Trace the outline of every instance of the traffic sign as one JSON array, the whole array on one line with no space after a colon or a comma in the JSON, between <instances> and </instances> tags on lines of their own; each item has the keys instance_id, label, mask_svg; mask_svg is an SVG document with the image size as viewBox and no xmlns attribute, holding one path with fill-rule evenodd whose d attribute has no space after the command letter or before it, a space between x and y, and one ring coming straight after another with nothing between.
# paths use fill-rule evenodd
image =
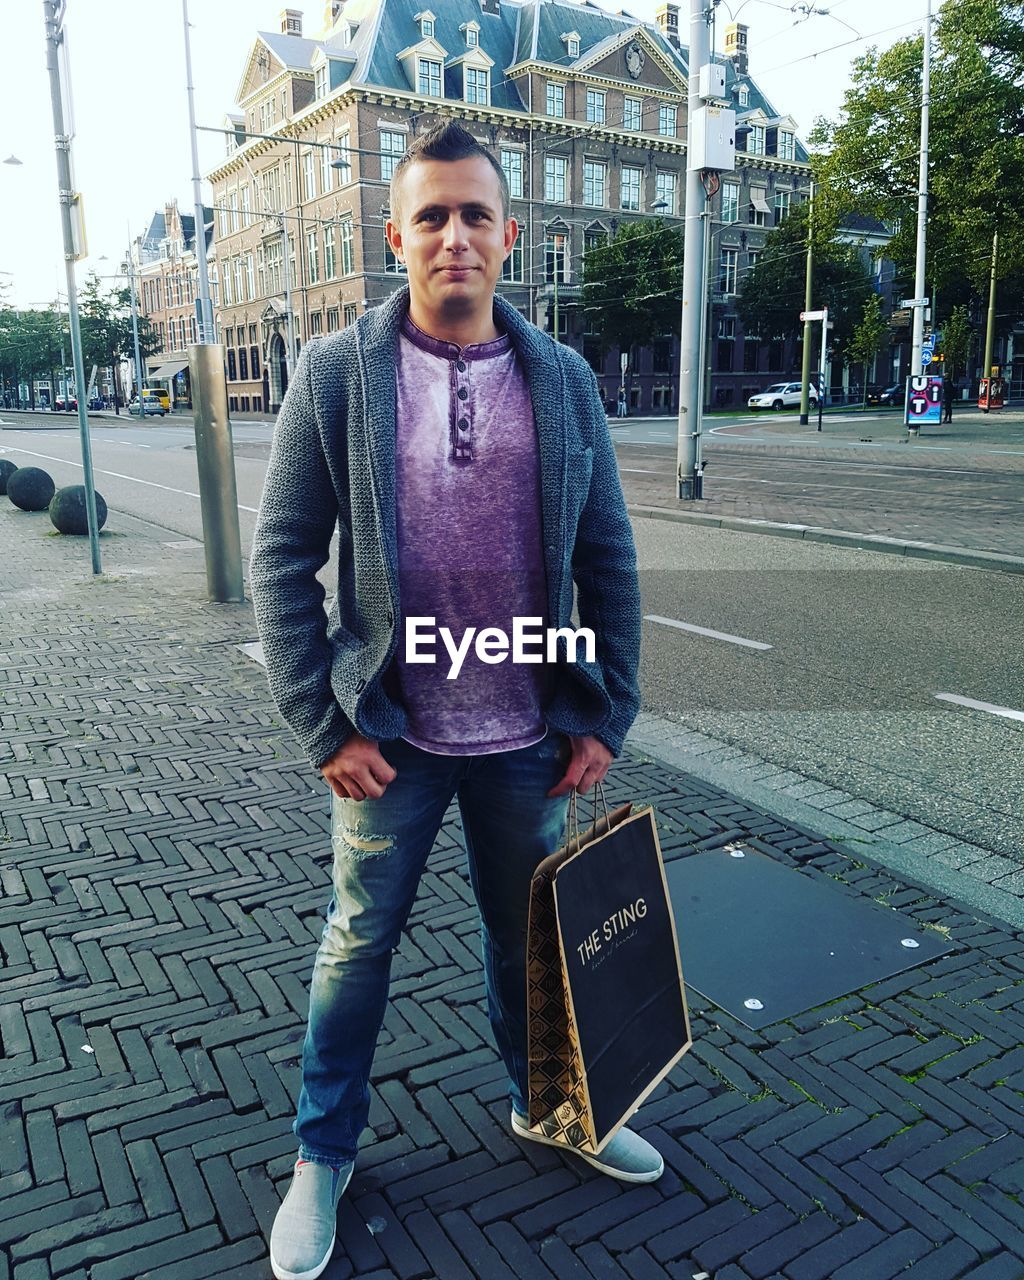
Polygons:
<instances>
[{"instance_id":1,"label":"traffic sign","mask_svg":"<svg viewBox=\"0 0 1024 1280\"><path fill-rule=\"evenodd\" d=\"M901 306L906 307L927 307L930 303L930 298L925 297L923 298L902 299Z\"/></svg>"},{"instance_id":2,"label":"traffic sign","mask_svg":"<svg viewBox=\"0 0 1024 1280\"><path fill-rule=\"evenodd\" d=\"M934 347L929 343L924 343L921 349L921 357L923 366L927 367L932 361L934 354Z\"/></svg>"},{"instance_id":3,"label":"traffic sign","mask_svg":"<svg viewBox=\"0 0 1024 1280\"><path fill-rule=\"evenodd\" d=\"M827 315L827 309L822 310L803 311L799 314L801 322L818 321L825 319Z\"/></svg>"}]
</instances>

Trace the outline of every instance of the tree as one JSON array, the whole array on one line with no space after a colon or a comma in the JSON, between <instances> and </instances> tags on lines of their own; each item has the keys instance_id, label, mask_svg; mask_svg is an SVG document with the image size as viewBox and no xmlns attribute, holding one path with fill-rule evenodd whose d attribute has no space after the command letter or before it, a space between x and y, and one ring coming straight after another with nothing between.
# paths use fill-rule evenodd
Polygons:
<instances>
[{"instance_id":1,"label":"tree","mask_svg":"<svg viewBox=\"0 0 1024 1280\"><path fill-rule=\"evenodd\" d=\"M1005 328L1018 310L1024 279L1024 229L1016 208L1016 195L1024 182L1024 48L1020 0L945 0L936 23L931 75L927 278L947 307L965 303L987 292L992 235L998 228L1000 243L1000 310ZM853 63L852 83L836 120L820 119L811 135L817 177L837 209L870 214L896 228L886 253L896 263L902 288L913 288L916 233L917 152L922 81L922 37L902 39L881 53L874 47Z\"/></svg>"},{"instance_id":2,"label":"tree","mask_svg":"<svg viewBox=\"0 0 1024 1280\"><path fill-rule=\"evenodd\" d=\"M974 330L970 322L966 306L959 306L954 308L949 318L943 326L942 342L942 353L944 357L944 372L946 377L955 381L968 370L968 360L970 349L974 339Z\"/></svg>"},{"instance_id":3,"label":"tree","mask_svg":"<svg viewBox=\"0 0 1024 1280\"><path fill-rule=\"evenodd\" d=\"M642 219L621 225L613 239L606 244L587 251L584 258L584 305L592 319L602 354L614 347L625 353L634 344L641 347L651 345L655 338L678 328L682 277L683 238L681 232L659 219Z\"/></svg>"},{"instance_id":4,"label":"tree","mask_svg":"<svg viewBox=\"0 0 1024 1280\"><path fill-rule=\"evenodd\" d=\"M862 319L853 330L849 346L850 361L863 363L864 370L863 403L866 407L871 364L886 341L888 334L888 324L882 312L882 301L878 294L873 293L864 303Z\"/></svg>"},{"instance_id":5,"label":"tree","mask_svg":"<svg viewBox=\"0 0 1024 1280\"><path fill-rule=\"evenodd\" d=\"M744 277L737 300L737 310L746 331L765 339L796 337L803 331L800 316L805 300L805 267L809 209L806 202L794 210L782 225L769 232L755 268ZM814 238L814 308L828 307L830 320L835 324L829 340L836 354L845 354L864 300L873 295L873 282L857 248L833 238L834 222L822 215L820 202L816 200Z\"/></svg>"},{"instance_id":6,"label":"tree","mask_svg":"<svg viewBox=\"0 0 1024 1280\"><path fill-rule=\"evenodd\" d=\"M126 288L104 290L99 277L91 273L82 289L80 297L80 313L84 364L87 379L92 365L103 367L116 366L122 358L134 358L134 341L130 310L130 291ZM158 333L147 317L138 316L140 354L143 358L156 353L160 348Z\"/></svg>"}]
</instances>

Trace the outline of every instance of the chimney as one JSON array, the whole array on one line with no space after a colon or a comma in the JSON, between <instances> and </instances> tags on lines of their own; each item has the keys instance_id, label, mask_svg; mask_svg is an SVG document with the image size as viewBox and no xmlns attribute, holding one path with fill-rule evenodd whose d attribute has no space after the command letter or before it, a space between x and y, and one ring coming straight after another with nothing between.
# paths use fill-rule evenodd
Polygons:
<instances>
[{"instance_id":1,"label":"chimney","mask_svg":"<svg viewBox=\"0 0 1024 1280\"><path fill-rule=\"evenodd\" d=\"M331 30L341 16L344 6L345 0L326 0L324 16L324 29L325 33Z\"/></svg>"},{"instance_id":2,"label":"chimney","mask_svg":"<svg viewBox=\"0 0 1024 1280\"><path fill-rule=\"evenodd\" d=\"M302 11L294 9L283 9L280 16L282 34L301 37L303 16Z\"/></svg>"},{"instance_id":3,"label":"chimney","mask_svg":"<svg viewBox=\"0 0 1024 1280\"><path fill-rule=\"evenodd\" d=\"M655 21L658 29L665 38L676 48L680 48L679 31L679 5L672 3L662 3L656 11L655 16Z\"/></svg>"},{"instance_id":4,"label":"chimney","mask_svg":"<svg viewBox=\"0 0 1024 1280\"><path fill-rule=\"evenodd\" d=\"M732 61L737 76L746 76L748 72L748 29L746 25L733 22L725 27L725 54L727 59Z\"/></svg>"}]
</instances>

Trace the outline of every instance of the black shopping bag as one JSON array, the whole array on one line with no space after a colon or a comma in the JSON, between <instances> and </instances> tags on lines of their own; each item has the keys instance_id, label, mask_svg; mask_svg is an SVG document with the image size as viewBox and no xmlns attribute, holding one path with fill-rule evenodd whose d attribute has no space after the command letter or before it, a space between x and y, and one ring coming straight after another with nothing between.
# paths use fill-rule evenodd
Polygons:
<instances>
[{"instance_id":1,"label":"black shopping bag","mask_svg":"<svg viewBox=\"0 0 1024 1280\"><path fill-rule=\"evenodd\" d=\"M692 1044L674 920L652 808L633 813L629 804L599 818L581 835L577 829L575 792L570 800L570 836L565 846L540 864L533 877L529 915L528 960L529 1127L534 1131L565 1146L597 1154Z\"/></svg>"}]
</instances>

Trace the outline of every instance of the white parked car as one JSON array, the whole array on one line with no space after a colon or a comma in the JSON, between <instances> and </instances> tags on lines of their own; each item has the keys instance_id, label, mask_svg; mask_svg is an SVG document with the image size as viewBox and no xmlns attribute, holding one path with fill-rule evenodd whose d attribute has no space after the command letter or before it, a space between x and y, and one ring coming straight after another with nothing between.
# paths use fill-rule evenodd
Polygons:
<instances>
[{"instance_id":1,"label":"white parked car","mask_svg":"<svg viewBox=\"0 0 1024 1280\"><path fill-rule=\"evenodd\" d=\"M771 384L766 390L751 397L748 401L748 409L753 410L766 409L779 410L792 407L800 408L802 385L800 381ZM817 408L817 389L812 384L809 389L809 406Z\"/></svg>"}]
</instances>

